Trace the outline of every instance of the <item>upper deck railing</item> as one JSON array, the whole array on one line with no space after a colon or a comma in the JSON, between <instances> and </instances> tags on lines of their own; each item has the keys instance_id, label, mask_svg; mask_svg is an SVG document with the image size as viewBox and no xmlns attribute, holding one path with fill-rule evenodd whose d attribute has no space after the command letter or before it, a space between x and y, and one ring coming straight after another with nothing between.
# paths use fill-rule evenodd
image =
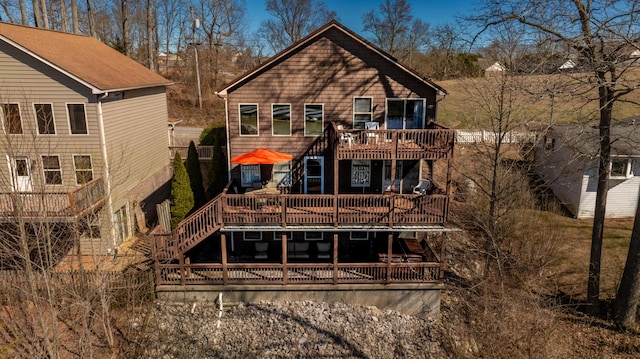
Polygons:
<instances>
[{"instance_id":1,"label":"upper deck railing","mask_svg":"<svg viewBox=\"0 0 640 359\"><path fill-rule=\"evenodd\" d=\"M69 192L49 192L45 191L19 192L8 192L0 193L0 217L5 218L14 218L17 216L22 216L26 218L50 217L57 218L78 216L95 207L101 204L105 197L105 189L103 177L99 177Z\"/></svg>"}]
</instances>

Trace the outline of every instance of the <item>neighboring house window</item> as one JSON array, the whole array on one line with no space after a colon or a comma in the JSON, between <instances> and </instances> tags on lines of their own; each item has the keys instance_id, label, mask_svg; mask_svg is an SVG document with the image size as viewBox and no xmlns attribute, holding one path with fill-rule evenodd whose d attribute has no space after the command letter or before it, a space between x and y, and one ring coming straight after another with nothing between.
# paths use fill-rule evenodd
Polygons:
<instances>
[{"instance_id":1,"label":"neighboring house window","mask_svg":"<svg viewBox=\"0 0 640 359\"><path fill-rule=\"evenodd\" d=\"M290 161L287 162L277 163L273 165L273 181L279 186L289 186L291 183L291 176Z\"/></svg>"},{"instance_id":2,"label":"neighboring house window","mask_svg":"<svg viewBox=\"0 0 640 359\"><path fill-rule=\"evenodd\" d=\"M258 135L258 104L239 104L240 122L240 135Z\"/></svg>"},{"instance_id":3,"label":"neighboring house window","mask_svg":"<svg viewBox=\"0 0 640 359\"><path fill-rule=\"evenodd\" d=\"M304 109L305 123L305 127L304 131L306 136L318 136L322 135L324 126L323 125L323 104L307 104Z\"/></svg>"},{"instance_id":4,"label":"neighboring house window","mask_svg":"<svg viewBox=\"0 0 640 359\"><path fill-rule=\"evenodd\" d=\"M71 132L73 134L87 134L87 124L84 104L67 104L68 115Z\"/></svg>"},{"instance_id":5,"label":"neighboring house window","mask_svg":"<svg viewBox=\"0 0 640 359\"><path fill-rule=\"evenodd\" d=\"M555 138L551 138L546 136L545 135L543 139L544 143L544 147L546 151L547 150L553 151L555 148Z\"/></svg>"},{"instance_id":6,"label":"neighboring house window","mask_svg":"<svg viewBox=\"0 0 640 359\"><path fill-rule=\"evenodd\" d=\"M73 157L77 184L83 184L88 182L92 180L93 178L92 163L90 155L74 155Z\"/></svg>"},{"instance_id":7,"label":"neighboring house window","mask_svg":"<svg viewBox=\"0 0 640 359\"><path fill-rule=\"evenodd\" d=\"M610 166L610 178L628 178L632 176L631 165L631 159L625 158L612 158Z\"/></svg>"},{"instance_id":8,"label":"neighboring house window","mask_svg":"<svg viewBox=\"0 0 640 359\"><path fill-rule=\"evenodd\" d=\"M55 126L52 105L50 104L33 104L36 119L37 123L38 134L55 134Z\"/></svg>"},{"instance_id":9,"label":"neighboring house window","mask_svg":"<svg viewBox=\"0 0 640 359\"><path fill-rule=\"evenodd\" d=\"M11 134L21 134L23 133L20 113L18 104L2 104L1 109L4 126L6 133Z\"/></svg>"},{"instance_id":10,"label":"neighboring house window","mask_svg":"<svg viewBox=\"0 0 640 359\"><path fill-rule=\"evenodd\" d=\"M255 181L256 182L260 181L260 165L241 165L241 183L242 187L251 187Z\"/></svg>"},{"instance_id":11,"label":"neighboring house window","mask_svg":"<svg viewBox=\"0 0 640 359\"><path fill-rule=\"evenodd\" d=\"M425 106L425 99L387 99L387 129L418 129L423 128L423 122L425 114L424 108Z\"/></svg>"},{"instance_id":12,"label":"neighboring house window","mask_svg":"<svg viewBox=\"0 0 640 359\"><path fill-rule=\"evenodd\" d=\"M59 156L55 155L47 155L42 157L42 161L45 183L45 184L50 185L58 185L62 184L61 171Z\"/></svg>"},{"instance_id":13,"label":"neighboring house window","mask_svg":"<svg viewBox=\"0 0 640 359\"><path fill-rule=\"evenodd\" d=\"M116 232L117 242L122 242L130 236L129 215L128 207L129 206L125 205L114 213L114 223Z\"/></svg>"},{"instance_id":14,"label":"neighboring house window","mask_svg":"<svg viewBox=\"0 0 640 359\"><path fill-rule=\"evenodd\" d=\"M373 111L372 108L372 97L354 97L353 112L354 116L353 121L353 129L365 129L365 122L371 122L373 117L372 116Z\"/></svg>"},{"instance_id":15,"label":"neighboring house window","mask_svg":"<svg viewBox=\"0 0 640 359\"><path fill-rule=\"evenodd\" d=\"M371 171L371 160L352 160L351 177L351 187L370 187Z\"/></svg>"},{"instance_id":16,"label":"neighboring house window","mask_svg":"<svg viewBox=\"0 0 640 359\"><path fill-rule=\"evenodd\" d=\"M287 136L291 135L291 106L287 104L274 104L272 107L272 134L279 136Z\"/></svg>"}]
</instances>

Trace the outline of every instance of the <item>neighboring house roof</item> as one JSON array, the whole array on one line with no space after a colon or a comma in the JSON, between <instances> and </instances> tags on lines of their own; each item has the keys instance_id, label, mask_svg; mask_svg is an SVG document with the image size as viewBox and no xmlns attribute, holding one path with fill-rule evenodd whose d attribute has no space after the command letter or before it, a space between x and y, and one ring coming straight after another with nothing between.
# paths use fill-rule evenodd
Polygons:
<instances>
[{"instance_id":1,"label":"neighboring house roof","mask_svg":"<svg viewBox=\"0 0 640 359\"><path fill-rule=\"evenodd\" d=\"M437 91L447 94L446 90L434 82L430 79L423 76L416 71L398 61L397 59L350 30L338 22L333 20L294 44L252 69L239 76L224 87L215 92L221 96L225 96L228 92L244 82L248 79L268 69L271 65L297 51L306 45L318 39L327 31L333 28L337 29L361 44L375 52L389 62L423 82Z\"/></svg>"},{"instance_id":2,"label":"neighboring house roof","mask_svg":"<svg viewBox=\"0 0 640 359\"><path fill-rule=\"evenodd\" d=\"M575 68L577 66L575 62L573 60L569 60L565 62L560 66L559 67L560 70L571 69Z\"/></svg>"},{"instance_id":3,"label":"neighboring house roof","mask_svg":"<svg viewBox=\"0 0 640 359\"><path fill-rule=\"evenodd\" d=\"M94 38L89 36L61 32L5 23L0 22L0 40L20 50L78 81L91 89L96 94L107 92L170 85L170 81L152 71Z\"/></svg>"},{"instance_id":4,"label":"neighboring house roof","mask_svg":"<svg viewBox=\"0 0 640 359\"><path fill-rule=\"evenodd\" d=\"M566 125L558 126L552 126L549 130L557 138L561 138L564 145L570 147L580 154L594 159L599 153L599 130L597 126L577 125ZM634 117L612 123L610 136L611 140L611 156L640 156L640 117Z\"/></svg>"}]
</instances>

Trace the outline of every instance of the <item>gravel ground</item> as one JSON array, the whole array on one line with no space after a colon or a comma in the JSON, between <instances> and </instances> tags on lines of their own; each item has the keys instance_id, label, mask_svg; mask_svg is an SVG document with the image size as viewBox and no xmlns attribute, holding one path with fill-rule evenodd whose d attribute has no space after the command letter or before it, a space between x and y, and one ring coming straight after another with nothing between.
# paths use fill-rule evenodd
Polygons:
<instances>
[{"instance_id":1,"label":"gravel ground","mask_svg":"<svg viewBox=\"0 0 640 359\"><path fill-rule=\"evenodd\" d=\"M329 303L303 302L267 302L256 304L244 304L225 306L218 325L219 310L216 306L199 304L194 307L190 305L158 302L147 315L131 318L130 325L143 336L140 341L145 350L140 357L151 358L440 358L446 356L437 340L442 330L436 321L406 315L393 311L369 307L348 305L340 303Z\"/></svg>"}]
</instances>

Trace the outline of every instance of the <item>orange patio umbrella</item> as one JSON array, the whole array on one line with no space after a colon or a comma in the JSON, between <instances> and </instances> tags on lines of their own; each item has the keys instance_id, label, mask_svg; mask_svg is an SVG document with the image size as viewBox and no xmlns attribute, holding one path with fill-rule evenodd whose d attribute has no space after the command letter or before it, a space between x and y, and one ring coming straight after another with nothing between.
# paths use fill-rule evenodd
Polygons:
<instances>
[{"instance_id":1,"label":"orange patio umbrella","mask_svg":"<svg viewBox=\"0 0 640 359\"><path fill-rule=\"evenodd\" d=\"M292 156L264 148L259 148L250 152L242 154L231 159L231 162L242 164L272 164L292 160Z\"/></svg>"}]
</instances>

